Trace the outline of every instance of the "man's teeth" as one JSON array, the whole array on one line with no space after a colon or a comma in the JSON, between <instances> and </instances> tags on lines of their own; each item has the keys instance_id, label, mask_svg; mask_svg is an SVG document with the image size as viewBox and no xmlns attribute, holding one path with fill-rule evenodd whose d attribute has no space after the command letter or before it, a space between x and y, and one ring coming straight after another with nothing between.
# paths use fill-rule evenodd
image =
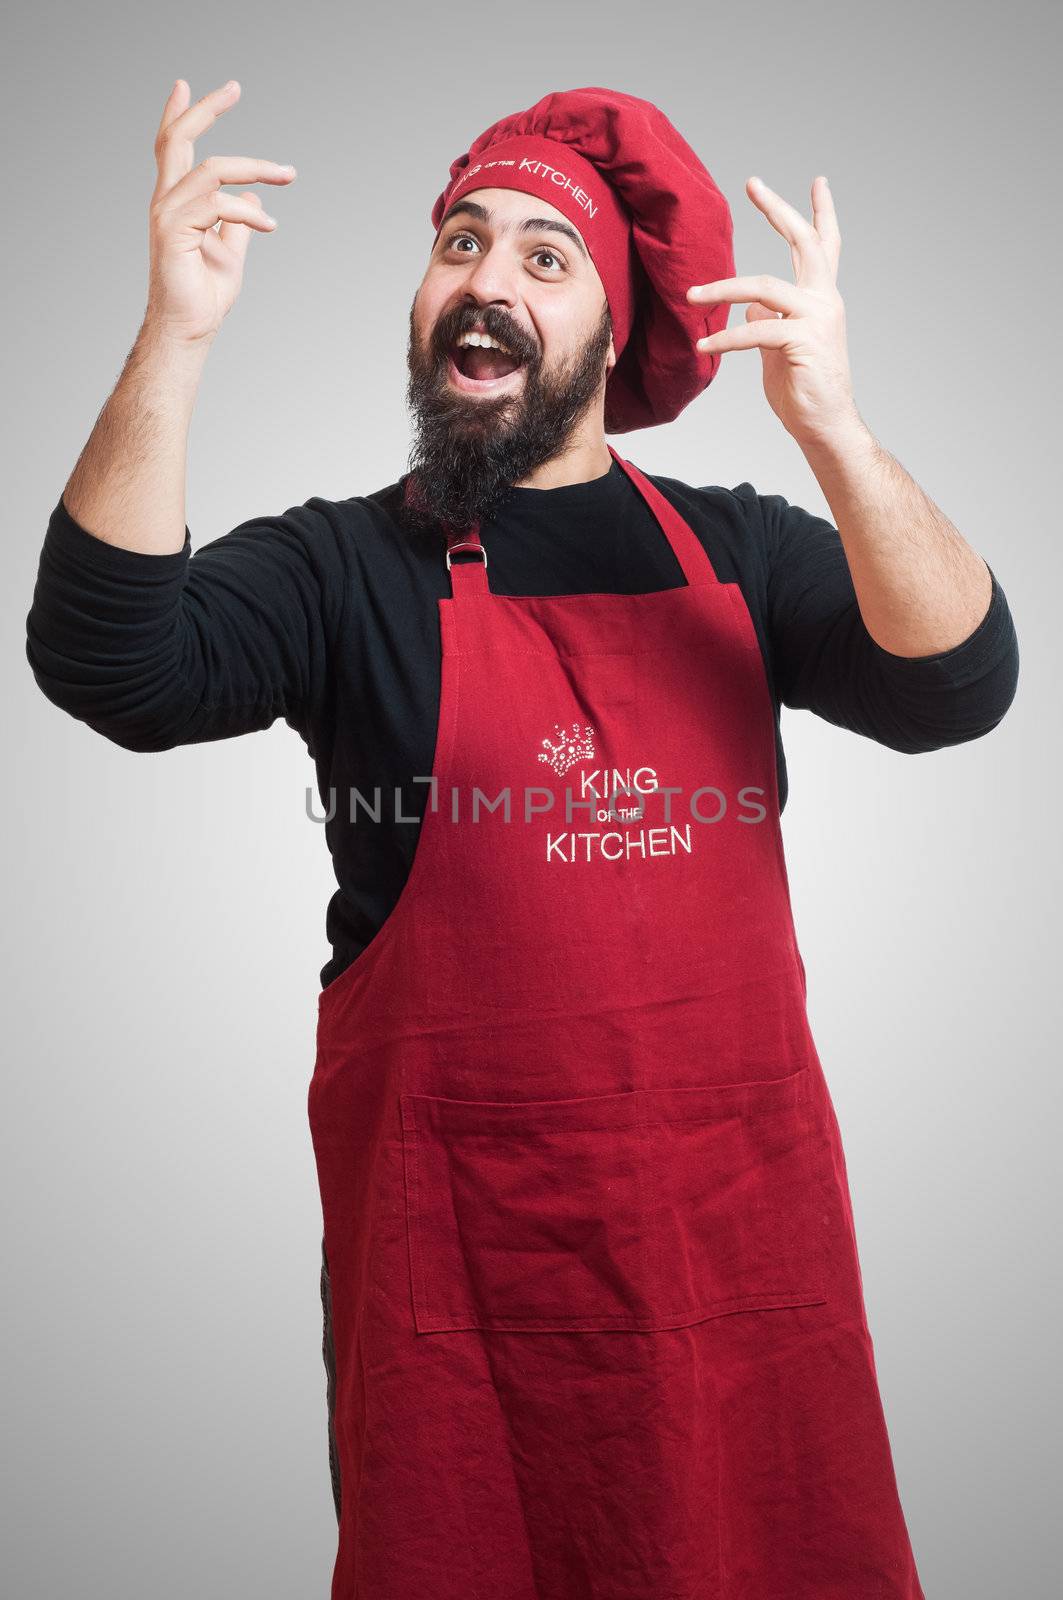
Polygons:
<instances>
[{"instance_id":1,"label":"man's teeth","mask_svg":"<svg viewBox=\"0 0 1063 1600\"><path fill-rule=\"evenodd\" d=\"M491 336L474 332L468 332L460 335L455 343L461 348L471 345L473 346L497 349L507 354L513 354L505 346Z\"/></svg>"}]
</instances>

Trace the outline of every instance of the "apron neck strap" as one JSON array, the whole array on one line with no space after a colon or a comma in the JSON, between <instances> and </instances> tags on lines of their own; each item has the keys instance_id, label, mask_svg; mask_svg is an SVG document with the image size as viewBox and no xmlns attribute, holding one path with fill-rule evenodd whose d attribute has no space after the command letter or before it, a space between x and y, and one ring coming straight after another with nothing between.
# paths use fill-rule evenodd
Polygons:
<instances>
[{"instance_id":1,"label":"apron neck strap","mask_svg":"<svg viewBox=\"0 0 1063 1600\"><path fill-rule=\"evenodd\" d=\"M460 529L444 524L447 541L446 562L451 579L452 593L464 597L489 593L486 571L488 556L479 538L479 522L474 522L471 526ZM452 555L459 554L459 559L452 562Z\"/></svg>"},{"instance_id":2,"label":"apron neck strap","mask_svg":"<svg viewBox=\"0 0 1063 1600\"><path fill-rule=\"evenodd\" d=\"M676 509L639 468L622 457L609 445L610 454L641 494L658 521L684 574L688 584L718 581L706 551L700 540Z\"/></svg>"}]
</instances>

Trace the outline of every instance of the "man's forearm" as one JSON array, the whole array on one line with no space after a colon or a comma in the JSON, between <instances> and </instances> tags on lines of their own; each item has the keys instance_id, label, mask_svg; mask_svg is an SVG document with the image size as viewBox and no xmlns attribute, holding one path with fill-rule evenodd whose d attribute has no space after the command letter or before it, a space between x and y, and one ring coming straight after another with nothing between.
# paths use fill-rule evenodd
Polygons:
<instances>
[{"instance_id":1,"label":"man's forearm","mask_svg":"<svg viewBox=\"0 0 1063 1600\"><path fill-rule=\"evenodd\" d=\"M968 638L987 614L993 585L987 564L891 454L882 447L858 417L849 427L837 430L830 440L800 444L828 503L845 550L864 625L881 648L900 656L932 655L952 648Z\"/></svg>"},{"instance_id":2,"label":"man's forearm","mask_svg":"<svg viewBox=\"0 0 1063 1600\"><path fill-rule=\"evenodd\" d=\"M62 494L67 510L83 528L107 543L147 553L172 553L184 545L188 430L209 343L193 345L176 342L144 323L126 361L120 379L102 411Z\"/></svg>"}]
</instances>

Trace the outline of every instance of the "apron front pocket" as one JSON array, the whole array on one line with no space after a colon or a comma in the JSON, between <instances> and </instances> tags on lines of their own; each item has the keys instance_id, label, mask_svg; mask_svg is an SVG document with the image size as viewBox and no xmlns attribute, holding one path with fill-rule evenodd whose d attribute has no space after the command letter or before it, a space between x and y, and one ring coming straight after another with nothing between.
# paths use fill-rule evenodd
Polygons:
<instances>
[{"instance_id":1,"label":"apron front pocket","mask_svg":"<svg viewBox=\"0 0 1063 1600\"><path fill-rule=\"evenodd\" d=\"M653 1247L652 1294L657 1328L681 1327L722 1314L822 1303L826 1300L826 1227L831 1216L820 1142L809 1094L809 1071L806 1067L780 1079L644 1093L647 1157L653 1173L647 1234Z\"/></svg>"},{"instance_id":2,"label":"apron front pocket","mask_svg":"<svg viewBox=\"0 0 1063 1600\"><path fill-rule=\"evenodd\" d=\"M674 1090L645 1090L554 1101L480 1102L409 1093L400 1094L413 1311L418 1333L476 1328L506 1331L648 1331L677 1327L732 1311L814 1303L824 1299L816 1241L820 1210L813 1174L806 1094L807 1069L781 1080Z\"/></svg>"},{"instance_id":3,"label":"apron front pocket","mask_svg":"<svg viewBox=\"0 0 1063 1600\"><path fill-rule=\"evenodd\" d=\"M408 1093L401 1094L409 1249L415 1322L419 1333L479 1327L505 1330L568 1331L652 1326L642 1164L644 1159L637 1094L628 1092L587 1098L513 1103L468 1101Z\"/></svg>"}]
</instances>

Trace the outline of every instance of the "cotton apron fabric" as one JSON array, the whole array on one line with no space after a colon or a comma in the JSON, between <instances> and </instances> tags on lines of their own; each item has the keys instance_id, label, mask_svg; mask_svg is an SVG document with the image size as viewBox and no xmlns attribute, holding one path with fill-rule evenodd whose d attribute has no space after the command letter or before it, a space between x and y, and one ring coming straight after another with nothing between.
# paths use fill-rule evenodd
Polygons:
<instances>
[{"instance_id":1,"label":"cotton apron fabric","mask_svg":"<svg viewBox=\"0 0 1063 1600\"><path fill-rule=\"evenodd\" d=\"M477 530L449 536L451 595L438 601L443 669L432 783L411 871L395 908L359 957L321 993L308 1111L321 1192L330 1425L339 1532L331 1600L923 1600L899 1496L877 1380L839 1126L807 1019L805 969L796 943L779 817L773 708L759 643L738 584L719 582L699 539L650 481L609 448L652 511L680 564L686 584L650 594L494 595Z\"/></svg>"}]
</instances>

